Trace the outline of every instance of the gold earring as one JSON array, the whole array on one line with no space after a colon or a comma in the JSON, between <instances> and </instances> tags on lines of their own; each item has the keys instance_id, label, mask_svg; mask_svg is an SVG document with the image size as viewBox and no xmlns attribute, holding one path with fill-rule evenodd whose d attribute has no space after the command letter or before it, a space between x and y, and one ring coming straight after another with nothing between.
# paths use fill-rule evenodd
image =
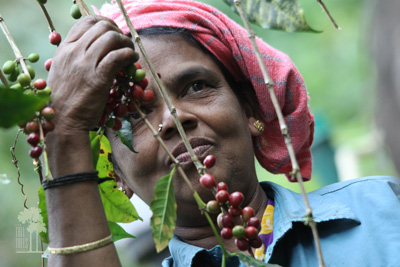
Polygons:
<instances>
[{"instance_id":1,"label":"gold earring","mask_svg":"<svg viewBox=\"0 0 400 267\"><path fill-rule=\"evenodd\" d=\"M126 191L122 186L117 189L125 194L126 194Z\"/></svg>"},{"instance_id":2,"label":"gold earring","mask_svg":"<svg viewBox=\"0 0 400 267\"><path fill-rule=\"evenodd\" d=\"M256 120L256 122L254 122L254 126L261 134L264 130L264 125L260 120Z\"/></svg>"}]
</instances>

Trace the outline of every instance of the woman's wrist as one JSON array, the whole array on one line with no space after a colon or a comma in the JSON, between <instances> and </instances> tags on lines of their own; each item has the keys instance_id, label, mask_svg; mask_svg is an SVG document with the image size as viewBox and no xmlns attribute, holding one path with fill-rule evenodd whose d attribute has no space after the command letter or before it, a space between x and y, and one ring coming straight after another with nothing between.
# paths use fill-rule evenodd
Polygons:
<instances>
[{"instance_id":1,"label":"woman's wrist","mask_svg":"<svg viewBox=\"0 0 400 267\"><path fill-rule=\"evenodd\" d=\"M95 170L93 165L89 134L85 131L68 131L56 130L46 135L46 149L48 156L50 168L53 178L69 174L76 173L90 172Z\"/></svg>"}]
</instances>

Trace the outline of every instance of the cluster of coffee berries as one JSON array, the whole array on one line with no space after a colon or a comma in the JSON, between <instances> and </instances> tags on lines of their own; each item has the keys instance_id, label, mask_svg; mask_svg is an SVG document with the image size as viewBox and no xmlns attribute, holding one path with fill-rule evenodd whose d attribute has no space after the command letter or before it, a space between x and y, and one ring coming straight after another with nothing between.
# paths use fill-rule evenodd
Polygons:
<instances>
[{"instance_id":1,"label":"cluster of coffee berries","mask_svg":"<svg viewBox=\"0 0 400 267\"><path fill-rule=\"evenodd\" d=\"M105 109L97 127L101 127L105 126L114 130L117 131L122 127L122 123L120 119L131 113L136 112L134 101L138 107L142 103L149 103L153 101L154 97L154 91L147 89L148 81L145 77L145 73L140 64L136 62L128 67L124 72L120 72L116 77L109 93Z\"/></svg>"},{"instance_id":2,"label":"cluster of coffee berries","mask_svg":"<svg viewBox=\"0 0 400 267\"><path fill-rule=\"evenodd\" d=\"M24 125L21 126L26 134L28 134L27 142L32 146L29 153L30 156L35 159L39 158L42 153L43 149L41 140L40 135L40 126L43 130L43 135L45 135L49 132L53 130L55 126L52 120L55 114L53 108L46 106L39 112L35 118Z\"/></svg>"},{"instance_id":3,"label":"cluster of coffee berries","mask_svg":"<svg viewBox=\"0 0 400 267\"><path fill-rule=\"evenodd\" d=\"M39 97L47 97L51 95L51 90L44 79L37 79L33 81L35 74L33 67L27 64L28 73L22 72L21 60L10 60L5 62L2 69L4 73L5 73L10 84L10 89L16 90L26 95L31 95ZM40 128L43 128L43 135L53 130L55 124L51 121L54 117L54 110L50 107L47 106L36 112L35 116L25 123L20 126L27 135L28 133L28 143L32 146L29 153L32 158L38 158L41 154L43 149L40 143ZM39 55L35 53L31 53L27 58L23 59L25 63L27 62L36 63L39 59Z\"/></svg>"},{"instance_id":4,"label":"cluster of coffee berries","mask_svg":"<svg viewBox=\"0 0 400 267\"><path fill-rule=\"evenodd\" d=\"M212 190L215 196L215 200L211 200L207 203L206 210L211 213L216 213L220 212L217 219L217 223L221 230L220 233L222 238L227 239L235 238L235 243L239 250L245 251L251 248L258 248L262 246L262 240L258 235L260 228L260 220L256 217L253 208L249 207L240 208L245 196L240 192L234 192L229 194L227 185L223 182L216 183L215 178L209 174L205 174L200 177L200 183L208 189ZM203 164L206 168L210 168L214 166L216 160L214 156L210 155L204 159Z\"/></svg>"}]
</instances>

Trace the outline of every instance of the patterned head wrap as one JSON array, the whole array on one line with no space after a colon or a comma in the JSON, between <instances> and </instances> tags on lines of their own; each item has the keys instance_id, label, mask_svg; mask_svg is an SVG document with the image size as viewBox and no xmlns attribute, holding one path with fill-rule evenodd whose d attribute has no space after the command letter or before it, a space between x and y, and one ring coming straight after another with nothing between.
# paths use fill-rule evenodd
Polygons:
<instances>
[{"instance_id":1,"label":"patterned head wrap","mask_svg":"<svg viewBox=\"0 0 400 267\"><path fill-rule=\"evenodd\" d=\"M283 173L288 176L292 169L290 160L274 109L254 52L248 39L246 30L216 9L203 3L186 0L122 0L123 3L136 30L157 26L184 28L188 29L197 40L220 60L237 80L250 81L256 93L260 108L262 119L265 124L265 131L253 141L256 157L262 166L271 173ZM257 37L257 43L274 85L275 92L287 124L301 172L305 179L311 179L312 162L310 148L313 140L314 120L308 106L308 95L302 77L288 56L265 43ZM114 20L124 33L128 34L129 30L117 5L113 0L111 4L104 4L98 14Z\"/></svg>"}]
</instances>

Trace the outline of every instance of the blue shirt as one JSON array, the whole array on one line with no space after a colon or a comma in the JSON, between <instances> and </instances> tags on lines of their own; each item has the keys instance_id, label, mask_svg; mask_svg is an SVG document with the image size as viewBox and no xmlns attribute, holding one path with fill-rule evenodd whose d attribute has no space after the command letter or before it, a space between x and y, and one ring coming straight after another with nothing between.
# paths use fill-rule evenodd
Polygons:
<instances>
[{"instance_id":1,"label":"blue shirt","mask_svg":"<svg viewBox=\"0 0 400 267\"><path fill-rule=\"evenodd\" d=\"M364 266L400 267L400 179L392 177L367 177L334 184L322 188L309 193L308 197L313 210L314 219L318 224L318 229L321 242L322 251L326 266ZM311 230L302 223L305 212L302 196L283 187L270 182L262 182L261 184L268 197L274 199L275 203L273 222L273 243L267 248L266 261L286 267L291 266L318 266L318 261L312 237ZM162 266L183 266L221 266L221 248L217 246L209 250L187 244L181 241L178 237L174 237L169 244L171 256L163 261ZM229 259L226 266L246 266L235 257Z\"/></svg>"}]
</instances>

